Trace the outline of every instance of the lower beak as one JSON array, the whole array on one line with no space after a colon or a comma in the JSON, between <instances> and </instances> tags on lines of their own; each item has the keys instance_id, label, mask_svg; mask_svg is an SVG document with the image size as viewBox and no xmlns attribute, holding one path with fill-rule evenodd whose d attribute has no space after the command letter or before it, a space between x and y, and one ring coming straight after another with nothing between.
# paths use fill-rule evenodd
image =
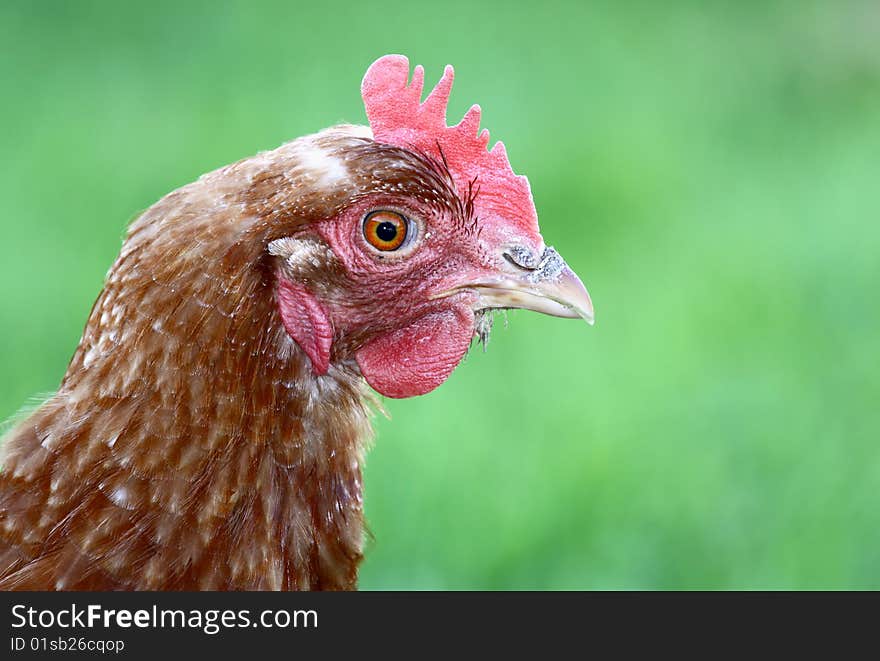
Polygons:
<instances>
[{"instance_id":1,"label":"lower beak","mask_svg":"<svg viewBox=\"0 0 880 661\"><path fill-rule=\"evenodd\" d=\"M459 286L441 295L449 295L461 289L468 289L478 294L477 309L495 308L500 309L526 309L563 318L583 318L591 326L594 322L594 311L590 296L582 282L553 248L547 247L536 268L519 268L519 273L494 276Z\"/></svg>"}]
</instances>

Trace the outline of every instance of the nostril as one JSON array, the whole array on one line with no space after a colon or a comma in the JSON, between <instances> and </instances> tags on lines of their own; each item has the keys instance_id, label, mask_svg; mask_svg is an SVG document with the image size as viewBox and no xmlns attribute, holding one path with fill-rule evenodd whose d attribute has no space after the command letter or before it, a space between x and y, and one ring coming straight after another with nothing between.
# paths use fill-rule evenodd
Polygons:
<instances>
[{"instance_id":1,"label":"nostril","mask_svg":"<svg viewBox=\"0 0 880 661\"><path fill-rule=\"evenodd\" d=\"M518 269L531 270L518 262L510 253L506 252L502 254L506 261Z\"/></svg>"},{"instance_id":2,"label":"nostril","mask_svg":"<svg viewBox=\"0 0 880 661\"><path fill-rule=\"evenodd\" d=\"M545 247L543 254L539 257L527 248L516 246L503 253L504 259L518 269L527 272L526 279L530 282L534 283L546 281L555 281L566 267L565 262L553 247Z\"/></svg>"},{"instance_id":3,"label":"nostril","mask_svg":"<svg viewBox=\"0 0 880 661\"><path fill-rule=\"evenodd\" d=\"M527 248L520 246L514 246L503 254L504 257L508 262L521 269L528 270L533 270L538 267L540 260Z\"/></svg>"},{"instance_id":4,"label":"nostril","mask_svg":"<svg viewBox=\"0 0 880 661\"><path fill-rule=\"evenodd\" d=\"M534 282L543 281L556 281L567 266L564 261L557 251L552 247L546 247L539 264L528 277Z\"/></svg>"}]
</instances>

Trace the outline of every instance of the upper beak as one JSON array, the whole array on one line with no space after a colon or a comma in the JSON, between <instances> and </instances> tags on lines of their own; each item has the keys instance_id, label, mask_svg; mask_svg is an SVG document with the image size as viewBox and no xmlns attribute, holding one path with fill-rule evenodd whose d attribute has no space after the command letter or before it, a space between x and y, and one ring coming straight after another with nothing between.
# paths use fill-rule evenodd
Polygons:
<instances>
[{"instance_id":1,"label":"upper beak","mask_svg":"<svg viewBox=\"0 0 880 661\"><path fill-rule=\"evenodd\" d=\"M509 254L504 255L514 267L508 272L460 285L440 295L449 295L461 289L469 289L479 294L477 308L511 308L526 309L564 318L584 318L591 326L594 322L594 313L591 299L584 285L555 249L547 247L540 259L523 260L520 254L515 258Z\"/></svg>"}]
</instances>

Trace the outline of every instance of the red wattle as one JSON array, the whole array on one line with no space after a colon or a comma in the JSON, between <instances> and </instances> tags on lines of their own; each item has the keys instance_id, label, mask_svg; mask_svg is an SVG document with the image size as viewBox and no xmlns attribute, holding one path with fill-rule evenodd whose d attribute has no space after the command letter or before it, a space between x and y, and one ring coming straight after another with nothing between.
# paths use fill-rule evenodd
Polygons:
<instances>
[{"instance_id":1,"label":"red wattle","mask_svg":"<svg viewBox=\"0 0 880 661\"><path fill-rule=\"evenodd\" d=\"M371 387L383 395L392 398L402 398L426 394L442 384L466 354L474 332L474 318L471 310L464 308L453 308L424 316L408 326L377 337L366 344L356 354L356 359L363 375Z\"/></svg>"}]
</instances>

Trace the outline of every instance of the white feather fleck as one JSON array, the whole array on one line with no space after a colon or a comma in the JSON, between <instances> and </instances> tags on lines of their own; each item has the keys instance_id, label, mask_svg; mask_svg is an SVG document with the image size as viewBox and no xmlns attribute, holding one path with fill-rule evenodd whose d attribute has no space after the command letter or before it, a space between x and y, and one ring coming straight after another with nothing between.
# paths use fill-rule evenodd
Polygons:
<instances>
[{"instance_id":1,"label":"white feather fleck","mask_svg":"<svg viewBox=\"0 0 880 661\"><path fill-rule=\"evenodd\" d=\"M348 177L350 172L340 159L318 146L312 142L304 142L298 153L302 169L315 178L318 185L328 188L332 187Z\"/></svg>"}]
</instances>

